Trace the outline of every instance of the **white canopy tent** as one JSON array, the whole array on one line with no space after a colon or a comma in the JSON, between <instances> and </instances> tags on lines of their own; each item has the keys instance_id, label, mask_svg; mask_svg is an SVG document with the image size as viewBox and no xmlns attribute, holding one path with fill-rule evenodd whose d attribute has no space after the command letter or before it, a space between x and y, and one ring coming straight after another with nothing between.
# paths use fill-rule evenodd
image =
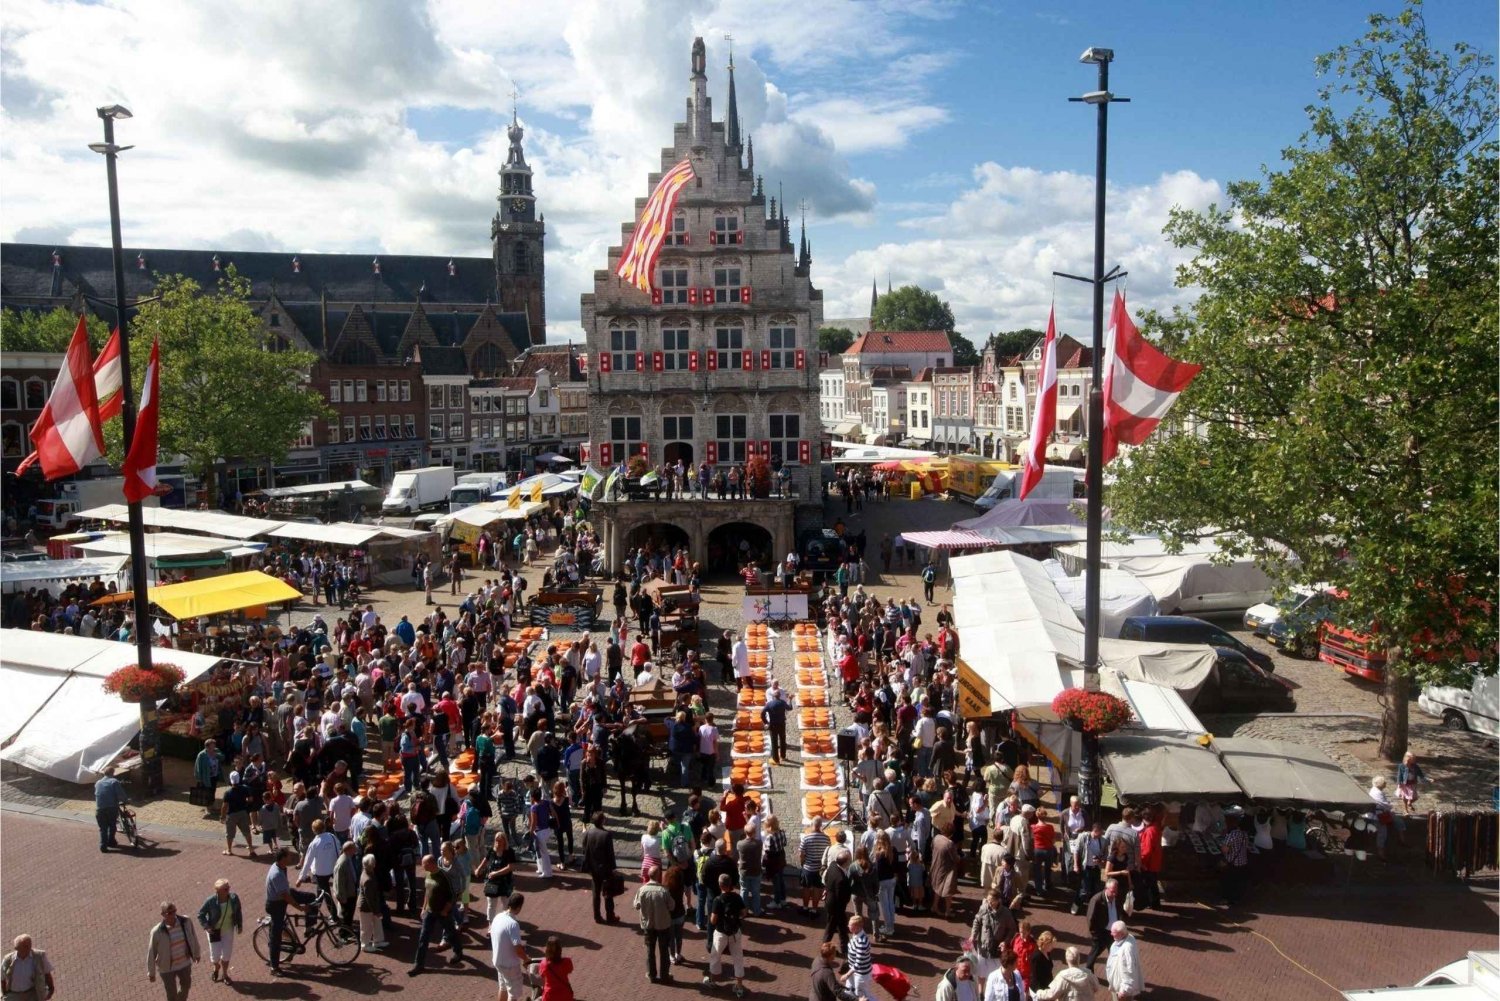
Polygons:
<instances>
[{"instance_id":1,"label":"white canopy tent","mask_svg":"<svg viewBox=\"0 0 1500 1001\"><path fill-rule=\"evenodd\" d=\"M228 552L242 547L242 540L195 535L186 535L170 532L156 532L145 535L145 553L148 558L200 556L212 553ZM130 555L130 541L127 533L105 533L87 541L72 543L73 547L88 553Z\"/></svg>"},{"instance_id":2,"label":"white canopy tent","mask_svg":"<svg viewBox=\"0 0 1500 1001\"><path fill-rule=\"evenodd\" d=\"M1118 638L1125 619L1131 616L1157 615L1160 605L1145 584L1126 571L1104 568L1100 576L1100 627L1102 636ZM1048 560L1043 563L1059 593L1081 620L1085 616L1087 574L1069 577L1058 560Z\"/></svg>"},{"instance_id":3,"label":"white canopy tent","mask_svg":"<svg viewBox=\"0 0 1500 1001\"><path fill-rule=\"evenodd\" d=\"M291 522L280 525L268 534L273 538L297 540L332 545L354 547L362 546L386 533L380 526L339 523L322 525Z\"/></svg>"},{"instance_id":4,"label":"white canopy tent","mask_svg":"<svg viewBox=\"0 0 1500 1001\"><path fill-rule=\"evenodd\" d=\"M177 530L242 540L255 538L269 533L280 525L280 521L244 517L213 511L185 510L154 507L142 509L146 528ZM128 506L121 504L109 504L79 512L77 517L84 521L96 520L117 524L129 524Z\"/></svg>"},{"instance_id":5,"label":"white canopy tent","mask_svg":"<svg viewBox=\"0 0 1500 1001\"><path fill-rule=\"evenodd\" d=\"M540 473L522 480L512 486L500 488L489 496L496 500L508 500L513 493L519 490L519 496L523 502L530 499L531 494L537 484L541 484L543 497L561 496L577 491L580 486L580 479L555 473Z\"/></svg>"},{"instance_id":6,"label":"white canopy tent","mask_svg":"<svg viewBox=\"0 0 1500 1001\"><path fill-rule=\"evenodd\" d=\"M134 644L7 628L0 632L0 684L7 695L0 706L0 759L73 783L93 783L128 744L139 729L139 707L103 691L102 680L114 670L137 662ZM161 651L161 657L181 667L189 679L204 674L222 659L183 651Z\"/></svg>"},{"instance_id":7,"label":"white canopy tent","mask_svg":"<svg viewBox=\"0 0 1500 1001\"><path fill-rule=\"evenodd\" d=\"M937 456L935 451L866 444L855 442L844 442L834 441L829 444L838 452L831 461L842 464L867 464L896 459L928 459Z\"/></svg>"},{"instance_id":8,"label":"white canopy tent","mask_svg":"<svg viewBox=\"0 0 1500 1001\"><path fill-rule=\"evenodd\" d=\"M340 493L347 488L352 491L373 491L379 489L361 480L326 482L283 487L269 487L258 491L262 496L273 499L296 497L305 497Z\"/></svg>"},{"instance_id":9,"label":"white canopy tent","mask_svg":"<svg viewBox=\"0 0 1500 1001\"><path fill-rule=\"evenodd\" d=\"M101 579L107 581L114 580L124 587L122 578L128 556L103 556L78 559L48 560L0 564L0 589L7 593L32 587L46 587L53 584L64 585L69 581Z\"/></svg>"}]
</instances>

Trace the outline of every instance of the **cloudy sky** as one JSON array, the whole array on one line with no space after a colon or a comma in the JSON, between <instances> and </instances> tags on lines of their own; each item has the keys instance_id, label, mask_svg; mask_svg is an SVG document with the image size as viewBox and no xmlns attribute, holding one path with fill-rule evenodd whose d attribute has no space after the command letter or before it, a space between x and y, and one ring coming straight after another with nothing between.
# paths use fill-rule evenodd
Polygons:
<instances>
[{"instance_id":1,"label":"cloudy sky","mask_svg":"<svg viewBox=\"0 0 1500 1001\"><path fill-rule=\"evenodd\" d=\"M1227 181L1253 176L1301 133L1316 86L1312 57L1362 33L1370 0L1263 0L1257 3L941 2L937 0L612 0L605 2L482 0L215 0L7 0L0 12L0 240L107 245L108 221L103 166L85 146L100 137L95 107L119 101L136 115L119 126L119 142L135 144L120 171L126 246L486 256L513 89L546 218L549 336L578 336L578 298L620 231L684 108L692 37L705 37L715 112L721 116L731 34L743 129L754 136L757 167L792 206L804 202L827 317L867 315L870 281L923 284L950 302L965 334L1041 325L1054 299L1065 331L1087 329L1088 288L1052 280L1052 270L1087 272L1092 258L1093 111L1065 99L1094 88L1094 70L1076 61L1089 44L1116 49L1111 89L1134 100L1111 111L1109 258L1128 270L1131 302L1161 308L1185 297L1171 283L1178 256L1159 236L1170 208L1220 202ZM1464 40L1493 51L1498 26L1494 3L1444 0L1428 6L1428 27L1441 44Z\"/></svg>"}]
</instances>

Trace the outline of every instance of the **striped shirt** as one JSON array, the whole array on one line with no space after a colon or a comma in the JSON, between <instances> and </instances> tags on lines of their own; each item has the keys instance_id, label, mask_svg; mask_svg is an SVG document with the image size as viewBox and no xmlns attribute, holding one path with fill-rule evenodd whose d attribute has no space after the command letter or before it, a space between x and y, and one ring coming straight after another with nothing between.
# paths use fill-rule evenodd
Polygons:
<instances>
[{"instance_id":1,"label":"striped shirt","mask_svg":"<svg viewBox=\"0 0 1500 1001\"><path fill-rule=\"evenodd\" d=\"M862 931L858 934L850 936L846 957L846 962L853 973L863 976L868 976L871 971L872 960L869 935Z\"/></svg>"},{"instance_id":2,"label":"striped shirt","mask_svg":"<svg viewBox=\"0 0 1500 1001\"><path fill-rule=\"evenodd\" d=\"M803 834L800 843L800 851L803 870L811 872L817 872L821 870L824 857L831 843L828 835L819 831Z\"/></svg>"}]
</instances>

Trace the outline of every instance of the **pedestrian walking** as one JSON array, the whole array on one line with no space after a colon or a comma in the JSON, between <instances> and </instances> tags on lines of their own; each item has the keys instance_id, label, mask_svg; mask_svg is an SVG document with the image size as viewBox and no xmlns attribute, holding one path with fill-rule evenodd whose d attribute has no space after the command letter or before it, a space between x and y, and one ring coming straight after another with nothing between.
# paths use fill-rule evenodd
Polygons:
<instances>
[{"instance_id":1,"label":"pedestrian walking","mask_svg":"<svg viewBox=\"0 0 1500 1001\"><path fill-rule=\"evenodd\" d=\"M382 937L381 907L382 897L377 855L367 853L362 860L357 902L361 948L366 951L380 951L390 944Z\"/></svg>"},{"instance_id":2,"label":"pedestrian walking","mask_svg":"<svg viewBox=\"0 0 1500 1001\"><path fill-rule=\"evenodd\" d=\"M925 601L929 605L934 604L934 591L937 573L936 565L930 557L920 574L923 584Z\"/></svg>"},{"instance_id":3,"label":"pedestrian walking","mask_svg":"<svg viewBox=\"0 0 1500 1001\"><path fill-rule=\"evenodd\" d=\"M270 956L268 961L272 976L281 976L282 943L288 907L303 911L314 898L313 894L297 890L291 886L287 870L297 862L297 853L289 847L283 847L277 853L268 871L265 883L265 900L266 912L270 919L269 944Z\"/></svg>"},{"instance_id":4,"label":"pedestrian walking","mask_svg":"<svg viewBox=\"0 0 1500 1001\"><path fill-rule=\"evenodd\" d=\"M211 979L216 982L232 983L230 969L236 934L243 932L243 914L240 899L231 890L229 880L221 878L214 883L214 891L202 904L197 914L198 921L205 931L208 940L209 958L212 965Z\"/></svg>"},{"instance_id":5,"label":"pedestrian walking","mask_svg":"<svg viewBox=\"0 0 1500 1001\"><path fill-rule=\"evenodd\" d=\"M644 885L637 890L631 906L640 913L640 922L646 946L648 981L652 983L672 983L670 970L674 937L671 895L662 882L663 873L661 869L652 869Z\"/></svg>"},{"instance_id":6,"label":"pedestrian walking","mask_svg":"<svg viewBox=\"0 0 1500 1001\"><path fill-rule=\"evenodd\" d=\"M869 997L873 992L871 939L865 928L865 919L858 915L849 918L848 927L848 943L845 954L848 971L846 981L848 988L858 996Z\"/></svg>"},{"instance_id":7,"label":"pedestrian walking","mask_svg":"<svg viewBox=\"0 0 1500 1001\"><path fill-rule=\"evenodd\" d=\"M603 811L596 811L589 819L590 825L583 838L582 848L584 869L590 874L592 885L592 912L595 923L613 922L617 920L614 899L610 892L613 878L617 864L612 836L604 827L605 817ZM604 904L605 916L601 917L600 910L601 896Z\"/></svg>"},{"instance_id":8,"label":"pedestrian walking","mask_svg":"<svg viewBox=\"0 0 1500 1001\"><path fill-rule=\"evenodd\" d=\"M112 767L106 769L100 779L96 781L94 791L97 824L99 831L99 846L101 852L108 852L110 848L118 847L116 841L116 829L121 811L128 807L128 798L123 785L115 775L115 771Z\"/></svg>"},{"instance_id":9,"label":"pedestrian walking","mask_svg":"<svg viewBox=\"0 0 1500 1001\"><path fill-rule=\"evenodd\" d=\"M454 922L454 897L451 881L439 868L437 858L430 854L424 856L421 864L426 876L424 883L424 902L421 917L421 927L412 966L406 971L409 977L420 975L424 970L428 948L435 939L445 935L452 948L451 962L456 964L463 960L462 942Z\"/></svg>"},{"instance_id":10,"label":"pedestrian walking","mask_svg":"<svg viewBox=\"0 0 1500 1001\"><path fill-rule=\"evenodd\" d=\"M1112 1001L1130 1001L1140 995L1145 988L1137 941L1129 932L1123 921L1115 921L1109 929L1113 940L1106 964L1106 974Z\"/></svg>"},{"instance_id":11,"label":"pedestrian walking","mask_svg":"<svg viewBox=\"0 0 1500 1001\"><path fill-rule=\"evenodd\" d=\"M54 967L44 951L34 949L31 935L23 934L13 939L13 950L0 959L0 995L7 1001L47 1001L55 994Z\"/></svg>"},{"instance_id":12,"label":"pedestrian walking","mask_svg":"<svg viewBox=\"0 0 1500 1001\"><path fill-rule=\"evenodd\" d=\"M1110 879L1105 882L1104 888L1092 897L1088 904L1086 920L1093 943L1093 947L1084 965L1091 970L1099 956L1111 947L1111 927L1124 917L1123 900L1120 896L1118 880Z\"/></svg>"},{"instance_id":13,"label":"pedestrian walking","mask_svg":"<svg viewBox=\"0 0 1500 1001\"><path fill-rule=\"evenodd\" d=\"M490 925L492 963L496 971L498 986L497 1001L525 1001L529 996L525 974L527 955L523 942L519 919L525 900L524 895L517 892L509 895L505 902L505 908L494 917Z\"/></svg>"},{"instance_id":14,"label":"pedestrian walking","mask_svg":"<svg viewBox=\"0 0 1500 1001\"><path fill-rule=\"evenodd\" d=\"M187 1001L191 986L191 968L193 963L201 961L201 951L196 934L190 923L181 919L174 904L165 901L161 905L161 921L151 929L148 939L147 965L148 981L154 982L160 975L168 1001Z\"/></svg>"},{"instance_id":15,"label":"pedestrian walking","mask_svg":"<svg viewBox=\"0 0 1500 1001\"><path fill-rule=\"evenodd\" d=\"M1418 797L1417 785L1426 781L1426 776L1412 752L1407 752L1398 766L1396 778L1397 786L1397 796L1402 806L1403 815L1410 816L1412 807Z\"/></svg>"},{"instance_id":16,"label":"pedestrian walking","mask_svg":"<svg viewBox=\"0 0 1500 1001\"><path fill-rule=\"evenodd\" d=\"M250 806L252 796L251 792L242 780L240 772L234 771L229 774L229 786L221 802L220 815L224 825L226 845L223 855L234 855L235 832L240 833L246 843L249 857L255 858L255 847L250 826L251 811Z\"/></svg>"},{"instance_id":17,"label":"pedestrian walking","mask_svg":"<svg viewBox=\"0 0 1500 1001\"><path fill-rule=\"evenodd\" d=\"M538 973L542 984L541 1001L575 1001L570 982L570 976L573 970L572 960L563 956L561 941L557 935L549 936L544 948L544 954L539 966Z\"/></svg>"},{"instance_id":18,"label":"pedestrian walking","mask_svg":"<svg viewBox=\"0 0 1500 1001\"><path fill-rule=\"evenodd\" d=\"M743 899L735 889L733 877L726 873L720 875L718 883L719 890L708 919L712 930L712 943L708 969L703 978L704 987L717 987L717 979L722 970L724 957L727 952L732 959L734 979L732 990L735 997L740 998L745 995L742 932L745 909Z\"/></svg>"},{"instance_id":19,"label":"pedestrian walking","mask_svg":"<svg viewBox=\"0 0 1500 1001\"><path fill-rule=\"evenodd\" d=\"M833 942L826 942L821 945L818 956L813 961L811 972L811 985L808 993L809 1001L855 1001L855 995L842 988L837 975L838 959L838 947ZM977 994L973 1001L978 1001Z\"/></svg>"}]
</instances>

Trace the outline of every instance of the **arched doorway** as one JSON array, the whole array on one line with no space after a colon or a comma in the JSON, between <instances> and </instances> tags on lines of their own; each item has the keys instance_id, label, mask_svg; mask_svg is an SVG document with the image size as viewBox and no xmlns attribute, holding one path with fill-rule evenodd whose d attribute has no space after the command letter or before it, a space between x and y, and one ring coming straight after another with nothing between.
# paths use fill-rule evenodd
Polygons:
<instances>
[{"instance_id":1,"label":"arched doorway","mask_svg":"<svg viewBox=\"0 0 1500 1001\"><path fill-rule=\"evenodd\" d=\"M757 561L762 570L771 571L779 555L773 551L773 538L771 532L762 526L751 522L731 522L719 526L708 533L706 567L713 572L737 573L748 558Z\"/></svg>"},{"instance_id":2,"label":"arched doorway","mask_svg":"<svg viewBox=\"0 0 1500 1001\"><path fill-rule=\"evenodd\" d=\"M664 460L668 465L675 464L680 458L685 468L692 466L693 462L693 448L690 442L675 441L665 444L663 451Z\"/></svg>"},{"instance_id":3,"label":"arched doorway","mask_svg":"<svg viewBox=\"0 0 1500 1001\"><path fill-rule=\"evenodd\" d=\"M651 522L634 527L625 536L624 549L619 553L622 561L626 550L636 549L647 545L652 553L663 552L669 553L683 546L688 546L690 556L694 556L693 549L688 533L677 525L658 522Z\"/></svg>"}]
</instances>

